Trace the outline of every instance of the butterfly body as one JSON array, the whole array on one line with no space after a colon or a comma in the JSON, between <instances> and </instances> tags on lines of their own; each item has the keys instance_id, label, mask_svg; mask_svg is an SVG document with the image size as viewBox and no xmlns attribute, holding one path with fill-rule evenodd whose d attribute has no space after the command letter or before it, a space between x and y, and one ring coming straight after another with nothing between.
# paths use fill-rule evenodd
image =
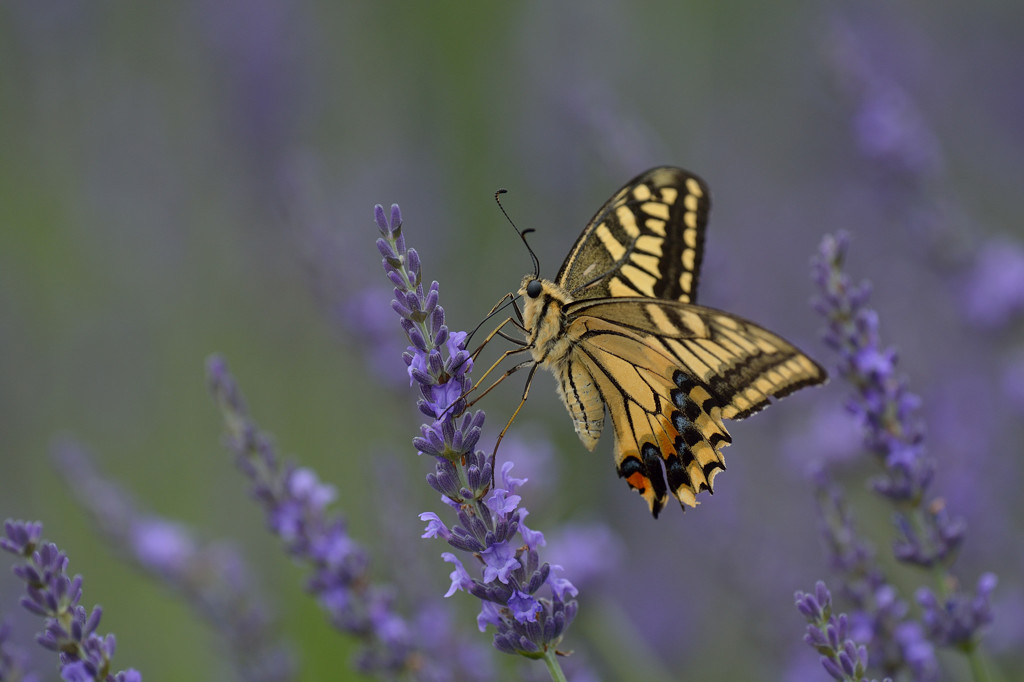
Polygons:
<instances>
[{"instance_id":1,"label":"butterfly body","mask_svg":"<svg viewBox=\"0 0 1024 682\"><path fill-rule=\"evenodd\" d=\"M586 331L579 319L569 324L563 308L572 301L571 295L553 282L528 277L524 278L520 293L524 302L523 316L524 326L528 331L527 340L535 364L552 371L558 381L559 394L573 419L575 431L586 448L593 451L603 430L605 406L592 375L588 371L578 351L578 345ZM528 290L532 282L540 283L540 294L530 297Z\"/></svg>"},{"instance_id":2,"label":"butterfly body","mask_svg":"<svg viewBox=\"0 0 1024 682\"><path fill-rule=\"evenodd\" d=\"M710 200L705 183L694 175L678 168L658 167L640 175L617 192L597 213L578 239L554 281L528 274L521 285L523 327L534 364L552 372L582 444L593 451L603 430L606 405L615 433L615 458L618 474L643 496L656 517L671 494L684 505L695 506L698 492L712 489L714 477L725 468L720 449L732 442L722 420L742 418L798 388L826 381L823 369L780 337L740 317L694 304Z\"/></svg>"}]
</instances>

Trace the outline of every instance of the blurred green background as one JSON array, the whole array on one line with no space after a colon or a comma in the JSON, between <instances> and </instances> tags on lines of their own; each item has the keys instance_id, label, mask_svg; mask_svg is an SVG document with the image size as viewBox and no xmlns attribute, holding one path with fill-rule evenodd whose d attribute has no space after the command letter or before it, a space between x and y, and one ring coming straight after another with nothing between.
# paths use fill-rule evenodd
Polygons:
<instances>
[{"instance_id":1,"label":"blurred green background","mask_svg":"<svg viewBox=\"0 0 1024 682\"><path fill-rule=\"evenodd\" d=\"M218 0L155 4L111 2L4 2L0 14L0 516L40 520L85 578L85 603L104 605L103 631L118 634L118 666L140 668L147 680L226 679L218 638L178 598L115 559L55 473L47 451L54 436L72 435L149 510L188 522L205 538L233 537L251 560L302 663L302 680L349 679L347 646L302 593L303 572L281 555L219 441L222 426L204 382L203 362L212 351L225 354L256 416L281 447L336 485L354 536L369 545L382 580L409 584L392 553L419 555L429 579L399 599L443 593L448 583L439 544L420 540L416 513L439 505L421 478L433 467L408 445L421 422L402 374L399 324L368 329L352 302L379 300L382 320L391 315L374 241L373 204L401 203L408 241L423 257L425 279L438 279L450 326L468 330L529 268L529 259L492 201L495 188L510 189L505 205L520 228L531 228L544 273L551 277L588 217L624 181L653 164L681 165L703 175L715 192L701 301L757 319L831 365L818 339L806 264L824 231L852 230L854 277L872 277L884 327L917 391L942 394L941 371L972 360L972 329L954 320L956 273L974 244L996 234L1021 238L1024 99L1020 85L1022 7L1019 3L805 2L338 3ZM552 440L557 453L534 470L523 502L542 531L579 518L611 525L631 563L629 582L657 585L650 595L617 594L615 577L581 596L581 617L567 641L602 679L622 679L624 660L643 659L677 679L800 679L794 660L814 663L790 596L825 574L803 475L819 403L841 404L845 386L806 392L736 428L715 498L684 517L671 508L655 523L615 474L604 442L593 455L580 448L547 377L541 378L515 428L527 442ZM906 141L898 124L889 143L922 151L921 168L891 170L887 156L859 136L857 113L871 79L890 82L904 98L892 106L922 138ZM963 572L994 568L1020 600L1020 523L1007 520L1007 548L972 544ZM482 402L494 429L515 409L518 381ZM909 218L922 206L956 218L922 236ZM0 577L0 612L15 613L18 587L5 569ZM459 594L451 600L473 637L475 604ZM1020 348L1019 325L996 335L990 348ZM377 371L381 358L382 337L395 344L391 370ZM886 555L885 510L875 517ZM964 672L951 658L951 680Z\"/></svg>"}]
</instances>

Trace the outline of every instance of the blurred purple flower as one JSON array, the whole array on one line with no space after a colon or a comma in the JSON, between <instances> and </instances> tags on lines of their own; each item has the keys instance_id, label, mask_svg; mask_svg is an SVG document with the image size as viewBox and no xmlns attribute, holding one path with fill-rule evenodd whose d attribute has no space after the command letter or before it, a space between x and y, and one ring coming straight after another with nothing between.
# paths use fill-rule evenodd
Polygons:
<instances>
[{"instance_id":1,"label":"blurred purple flower","mask_svg":"<svg viewBox=\"0 0 1024 682\"><path fill-rule=\"evenodd\" d=\"M548 552L550 561L563 566L573 577L574 583L580 585L616 575L621 568L626 552L622 538L607 525L599 522L570 522L559 527L555 532Z\"/></svg>"},{"instance_id":2,"label":"blurred purple flower","mask_svg":"<svg viewBox=\"0 0 1024 682\"><path fill-rule=\"evenodd\" d=\"M665 144L640 113L622 104L631 100L619 97L601 81L590 78L576 71L567 78L553 81L559 83L558 96L568 118L572 129L582 131L586 139L592 141L603 162L602 166L621 170L624 175L651 165L651 159L656 158Z\"/></svg>"},{"instance_id":3,"label":"blurred purple flower","mask_svg":"<svg viewBox=\"0 0 1024 682\"><path fill-rule=\"evenodd\" d=\"M12 635L12 628L8 619L0 618L0 680L15 682L39 682L40 678L37 674L28 670L28 659L27 652L11 643Z\"/></svg>"},{"instance_id":4,"label":"blurred purple flower","mask_svg":"<svg viewBox=\"0 0 1024 682\"><path fill-rule=\"evenodd\" d=\"M363 647L357 655L356 667L363 672L395 675L412 670L416 663L417 651L409 630L393 610L388 590L370 583L368 572L369 559L365 550L349 537L341 517L327 513L327 507L335 498L334 488L320 482L314 472L281 461L269 437L261 432L250 416L234 380L221 357L211 357L207 366L211 389L224 415L227 447L234 453L239 467L252 480L254 497L263 505L269 529L282 539L289 554L310 566L312 573L306 588L314 595L336 628L362 640Z\"/></svg>"},{"instance_id":5,"label":"blurred purple flower","mask_svg":"<svg viewBox=\"0 0 1024 682\"><path fill-rule=\"evenodd\" d=\"M307 102L302 66L304 54L300 48L307 43L298 36L306 35L305 14L288 5L267 0L213 0L196 4L198 35L204 38L208 53L206 61L207 69L218 78L217 94L224 99L225 137L232 142L243 162L240 167L251 173L252 195L258 200L270 203L272 208L280 209L282 167L296 142L297 124L305 110Z\"/></svg>"},{"instance_id":6,"label":"blurred purple flower","mask_svg":"<svg viewBox=\"0 0 1024 682\"><path fill-rule=\"evenodd\" d=\"M900 562L936 571L942 583L955 583L949 571L965 535L965 523L949 514L942 499L929 496L935 462L925 453L923 428L917 413L920 401L908 388L906 379L896 373L896 350L881 346L877 313L867 306L870 289L866 282L855 286L843 268L849 238L844 234L825 237L811 267L821 293L813 305L829 322L823 339L839 356L839 374L856 389L847 406L862 425L864 444L884 467L884 474L873 482L874 491L893 505L893 517L898 534L892 550ZM916 679L932 679L936 672L919 624L902 622L907 608L888 585L879 590L879 576L870 565L870 554L853 542L847 543L852 551L843 552L839 538L850 535L846 517L840 512L839 530L831 531L834 562L848 580L859 575L865 587L847 589L856 605L872 620L873 642L885 647L886 639L896 643L900 651L899 661L907 666ZM979 629L990 621L989 595L996 581L984 577L974 598L957 592L945 595L943 604L928 590L919 591L918 600L925 611L925 632L934 644L963 650L977 666L976 646ZM867 596L874 587L874 609L867 608ZM885 654L882 668L889 672L890 656ZM888 609L892 617L879 621L879 615Z\"/></svg>"},{"instance_id":7,"label":"blurred purple flower","mask_svg":"<svg viewBox=\"0 0 1024 682\"><path fill-rule=\"evenodd\" d=\"M337 318L346 329L359 331L358 337L363 348L376 375L387 380L393 385L397 385L395 378L400 375L393 360L403 350L395 338L393 332L393 317L388 308L390 293L385 286L369 286L356 291L349 292L339 306Z\"/></svg>"},{"instance_id":8,"label":"blurred purple flower","mask_svg":"<svg viewBox=\"0 0 1024 682\"><path fill-rule=\"evenodd\" d=\"M886 40L885 33L893 28L892 24L870 13L843 10L832 13L829 29L823 33L822 49L832 70L835 81L850 107L850 130L856 150L867 163L865 176L885 215L902 228L913 242L913 252L929 258L935 266L959 268L972 260L975 243L980 242L975 223L957 202L955 196L959 184L944 178L946 159L940 140L917 101L916 92L906 84L915 80L900 73L914 41L911 35Z\"/></svg>"},{"instance_id":9,"label":"blurred purple flower","mask_svg":"<svg viewBox=\"0 0 1024 682\"><path fill-rule=\"evenodd\" d=\"M826 35L824 48L839 83L854 106L852 125L855 140L861 153L868 158L885 165L892 172L906 178L922 178L940 173L943 163L942 154L936 138L913 99L894 77L891 69L874 55L866 30L852 21L835 16Z\"/></svg>"},{"instance_id":10,"label":"blurred purple flower","mask_svg":"<svg viewBox=\"0 0 1024 682\"><path fill-rule=\"evenodd\" d=\"M348 534L344 521L326 509L337 498L334 487L320 482L314 471L281 461L270 437L262 432L250 416L236 384L221 357L211 357L207 364L210 385L225 418L227 447L235 454L239 468L252 480L254 497L263 505L269 528L282 539L290 556L313 569L307 586L336 628L362 641L352 667L366 675L403 676L422 682L452 679L487 680L489 668L478 665L476 669L464 667L464 661L480 661L447 625L447 621L435 619L429 634L414 628L397 612L391 588L371 583L368 552ZM436 643L428 649L423 642L427 640Z\"/></svg>"},{"instance_id":11,"label":"blurred purple flower","mask_svg":"<svg viewBox=\"0 0 1024 682\"><path fill-rule=\"evenodd\" d=\"M13 568L14 574L26 584L26 595L22 597L21 604L26 610L45 619L44 630L37 637L37 641L43 648L59 653L62 678L66 680L97 682L141 682L141 674L133 668L115 673L111 671L111 663L116 647L114 634L103 636L96 633L103 611L98 605L90 612L80 604L83 580L81 576L69 577L66 572L69 558L52 543L42 543L42 523L7 520L4 524L5 537L0 538L0 548L25 560Z\"/></svg>"},{"instance_id":12,"label":"blurred purple flower","mask_svg":"<svg viewBox=\"0 0 1024 682\"><path fill-rule=\"evenodd\" d=\"M997 238L987 241L979 250L967 276L963 294L963 305L967 316L970 321L992 328L1003 327L1024 311L1024 248L1020 243L1004 238Z\"/></svg>"},{"instance_id":13,"label":"blurred purple flower","mask_svg":"<svg viewBox=\"0 0 1024 682\"><path fill-rule=\"evenodd\" d=\"M874 491L898 505L897 526L901 533L896 543L897 556L903 561L929 566L952 560L963 539L963 522L949 516L939 504L925 503L936 464L924 451L922 422L917 412L921 400L908 389L906 379L896 374L896 351L880 344L878 314L867 305L871 287L865 282L855 286L842 268L850 240L844 232L834 237L826 236L813 263L813 274L821 293L813 305L829 322L823 337L826 344L839 354L838 375L851 383L856 391L846 405L863 427L865 445L884 465L884 474L873 482Z\"/></svg>"},{"instance_id":14,"label":"blurred purple flower","mask_svg":"<svg viewBox=\"0 0 1024 682\"><path fill-rule=\"evenodd\" d=\"M508 462L514 462L517 473L531 482L531 490L534 498L547 499L545 493L557 487L559 483L558 470L558 462L555 456L555 450L550 440L539 433L513 433L509 432L501 442L503 454Z\"/></svg>"},{"instance_id":15,"label":"blurred purple flower","mask_svg":"<svg viewBox=\"0 0 1024 682\"><path fill-rule=\"evenodd\" d=\"M891 675L905 669L912 671L914 681L935 680L937 668L933 647L924 637L921 625L911 620L907 603L899 597L896 588L889 583L876 561L874 551L865 543L856 530L841 491L830 479L827 468L822 467L813 478L822 535L827 550L830 569L840 577L842 596L854 607L849 612L848 621L851 638L866 645L869 655L867 661L872 669Z\"/></svg>"},{"instance_id":16,"label":"blurred purple flower","mask_svg":"<svg viewBox=\"0 0 1024 682\"><path fill-rule=\"evenodd\" d=\"M979 629L993 621L990 599L998 581L994 574L986 573L979 578L975 594L955 593L944 599L940 599L929 588L920 588L917 593L917 600L923 611L923 620L930 638L941 646L959 648L970 648Z\"/></svg>"},{"instance_id":17,"label":"blurred purple flower","mask_svg":"<svg viewBox=\"0 0 1024 682\"><path fill-rule=\"evenodd\" d=\"M448 527L434 511L419 515L427 523L423 537L444 538L454 549L471 554L482 571L480 579L474 578L457 556L446 551L441 557L454 566L447 596L463 590L483 601L478 618L479 629L495 626L494 646L503 652L544 659L550 668L558 665L554 653L577 610L576 589L569 581L553 576L557 567L540 561L538 549L546 543L542 534L521 524L526 515L518 490L527 480L510 476L511 462L507 462L495 478L493 457L475 449L485 417L482 411L467 413L466 395L472 385L468 375L474 362L465 347L467 336L464 332L449 333L440 304L438 282L424 288L418 252L406 248L399 206L392 205L390 219L381 205L375 206L375 219L381 235L377 242L387 276L395 286L392 308L398 314L411 344L403 356L412 383L420 388L419 410L433 421L421 427L421 435L412 442L419 452L435 457L435 471L426 479L455 513L459 524ZM552 596L537 598L536 593L546 585Z\"/></svg>"},{"instance_id":18,"label":"blurred purple flower","mask_svg":"<svg viewBox=\"0 0 1024 682\"><path fill-rule=\"evenodd\" d=\"M227 640L229 657L240 679L255 682L277 682L294 679L296 672L291 652L276 636L276 619L261 598L261 589L255 584L244 559L225 542L201 543L185 525L144 513L126 491L112 481L102 477L88 453L74 442L61 441L52 448L52 455L71 492L91 515L114 548L135 564L179 594Z\"/></svg>"}]
</instances>

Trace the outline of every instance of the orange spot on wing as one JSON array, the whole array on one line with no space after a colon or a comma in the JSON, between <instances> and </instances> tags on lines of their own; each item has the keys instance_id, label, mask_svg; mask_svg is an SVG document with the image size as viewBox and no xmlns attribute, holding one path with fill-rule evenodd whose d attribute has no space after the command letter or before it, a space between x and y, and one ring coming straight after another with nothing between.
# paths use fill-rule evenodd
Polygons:
<instances>
[{"instance_id":1,"label":"orange spot on wing","mask_svg":"<svg viewBox=\"0 0 1024 682\"><path fill-rule=\"evenodd\" d=\"M646 490L647 484L647 477L639 472L635 472L626 479L629 485L642 493Z\"/></svg>"}]
</instances>

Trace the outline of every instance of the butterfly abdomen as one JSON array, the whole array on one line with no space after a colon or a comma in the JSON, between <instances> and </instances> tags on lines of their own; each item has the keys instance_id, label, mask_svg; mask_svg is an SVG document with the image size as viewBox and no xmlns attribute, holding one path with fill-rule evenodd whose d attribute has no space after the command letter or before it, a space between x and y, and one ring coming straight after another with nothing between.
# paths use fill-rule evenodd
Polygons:
<instances>
[{"instance_id":1,"label":"butterfly abdomen","mask_svg":"<svg viewBox=\"0 0 1024 682\"><path fill-rule=\"evenodd\" d=\"M554 369L559 388L559 393L573 420L574 428L582 443L588 450L593 451L602 433L604 422L605 404L592 375L582 363L565 361Z\"/></svg>"}]
</instances>

